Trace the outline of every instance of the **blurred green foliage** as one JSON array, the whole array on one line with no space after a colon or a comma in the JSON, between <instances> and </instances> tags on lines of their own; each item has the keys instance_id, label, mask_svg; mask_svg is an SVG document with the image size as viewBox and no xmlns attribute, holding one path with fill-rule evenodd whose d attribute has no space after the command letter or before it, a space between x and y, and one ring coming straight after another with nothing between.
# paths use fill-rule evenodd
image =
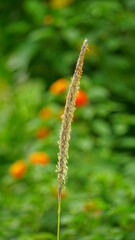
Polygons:
<instances>
[{"instance_id":1,"label":"blurred green foliage","mask_svg":"<svg viewBox=\"0 0 135 240\"><path fill-rule=\"evenodd\" d=\"M134 158L135 148L135 76L134 72L135 60L135 4L134 0L102 0L98 1L92 0L78 0L74 1L64 0L54 0L46 1L30 0L20 1L16 0L10 1L0 1L0 21L1 25L0 44L1 57L0 62L0 176L0 213L0 240L51 240L56 239L57 219L57 197L53 189L57 189L57 177L55 171L57 159L58 145L57 143L61 124L58 116L64 105L66 93L54 97L49 90L50 85L59 78L71 79L82 42L87 36L90 50L86 58L84 68L84 74L81 80L81 87L87 94L89 98L89 104L76 110L72 131L69 156L69 180L66 187L67 195L62 203L61 239L76 240L135 240L135 162ZM24 159L28 167L26 175L21 179L14 179L8 172L10 165L19 159ZM29 155L35 151L45 151L50 155L51 163L47 166L29 165ZM49 120L44 120L39 117L40 110L47 105L53 109L54 115ZM36 130L44 126L50 129L50 133L46 138L37 139Z\"/></svg>"}]
</instances>

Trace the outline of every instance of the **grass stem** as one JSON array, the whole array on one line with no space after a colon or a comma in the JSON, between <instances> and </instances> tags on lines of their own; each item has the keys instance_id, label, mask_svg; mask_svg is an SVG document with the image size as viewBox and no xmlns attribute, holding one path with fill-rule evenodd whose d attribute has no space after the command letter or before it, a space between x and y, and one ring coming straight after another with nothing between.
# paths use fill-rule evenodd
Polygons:
<instances>
[{"instance_id":1,"label":"grass stem","mask_svg":"<svg viewBox=\"0 0 135 240\"><path fill-rule=\"evenodd\" d=\"M58 200L58 222L57 235L57 240L61 239L60 238L60 218L61 206L61 202L62 201Z\"/></svg>"}]
</instances>

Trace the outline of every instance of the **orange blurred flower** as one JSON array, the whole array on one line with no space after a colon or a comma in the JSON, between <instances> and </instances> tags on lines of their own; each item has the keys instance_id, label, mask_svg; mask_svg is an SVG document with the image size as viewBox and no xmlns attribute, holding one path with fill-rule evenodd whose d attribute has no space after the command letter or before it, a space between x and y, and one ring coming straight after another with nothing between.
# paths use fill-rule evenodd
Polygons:
<instances>
[{"instance_id":1,"label":"orange blurred flower","mask_svg":"<svg viewBox=\"0 0 135 240\"><path fill-rule=\"evenodd\" d=\"M67 198L68 194L67 192L63 190L61 193L61 198L63 199Z\"/></svg>"},{"instance_id":2,"label":"orange blurred flower","mask_svg":"<svg viewBox=\"0 0 135 240\"><path fill-rule=\"evenodd\" d=\"M94 201L87 201L89 202L85 202L84 205L83 209L85 212L93 214L94 217L99 218L101 215L103 211L102 212L102 208L101 210Z\"/></svg>"},{"instance_id":3,"label":"orange blurred flower","mask_svg":"<svg viewBox=\"0 0 135 240\"><path fill-rule=\"evenodd\" d=\"M19 160L17 161L10 166L9 171L10 175L14 177L15 178L19 178L23 177L26 171L26 167L27 169L26 164L23 160Z\"/></svg>"},{"instance_id":4,"label":"orange blurred flower","mask_svg":"<svg viewBox=\"0 0 135 240\"><path fill-rule=\"evenodd\" d=\"M47 137L50 131L48 128L44 127L41 128L39 128L36 133L37 140L38 139L42 139L46 137L46 135Z\"/></svg>"},{"instance_id":5,"label":"orange blurred flower","mask_svg":"<svg viewBox=\"0 0 135 240\"><path fill-rule=\"evenodd\" d=\"M53 23L54 19L52 15L46 15L43 20L43 24L49 25Z\"/></svg>"},{"instance_id":6,"label":"orange blurred flower","mask_svg":"<svg viewBox=\"0 0 135 240\"><path fill-rule=\"evenodd\" d=\"M32 153L29 157L30 162L33 164L42 164L46 165L46 164L50 163L50 159L47 153L41 152L36 152Z\"/></svg>"},{"instance_id":7,"label":"orange blurred flower","mask_svg":"<svg viewBox=\"0 0 135 240\"><path fill-rule=\"evenodd\" d=\"M84 211L89 212L91 212L97 210L97 208L94 201L87 201L89 202L85 202L84 207Z\"/></svg>"},{"instance_id":8,"label":"orange blurred flower","mask_svg":"<svg viewBox=\"0 0 135 240\"><path fill-rule=\"evenodd\" d=\"M66 79L62 78L60 79L59 79L53 83L52 84L50 87L50 92L54 95L58 95L66 91L66 90L68 86L68 81Z\"/></svg>"},{"instance_id":9,"label":"orange blurred flower","mask_svg":"<svg viewBox=\"0 0 135 240\"><path fill-rule=\"evenodd\" d=\"M88 96L85 91L82 90L81 89L77 95L76 100L76 105L77 107L80 106L78 107L84 106L88 104Z\"/></svg>"},{"instance_id":10,"label":"orange blurred flower","mask_svg":"<svg viewBox=\"0 0 135 240\"><path fill-rule=\"evenodd\" d=\"M52 109L49 107L45 107L41 109L39 113L39 117L43 120L46 120L51 118L53 113Z\"/></svg>"},{"instance_id":11,"label":"orange blurred flower","mask_svg":"<svg viewBox=\"0 0 135 240\"><path fill-rule=\"evenodd\" d=\"M57 9L59 9L65 7L69 5L74 1L72 0L50 0L50 4L52 8Z\"/></svg>"}]
</instances>

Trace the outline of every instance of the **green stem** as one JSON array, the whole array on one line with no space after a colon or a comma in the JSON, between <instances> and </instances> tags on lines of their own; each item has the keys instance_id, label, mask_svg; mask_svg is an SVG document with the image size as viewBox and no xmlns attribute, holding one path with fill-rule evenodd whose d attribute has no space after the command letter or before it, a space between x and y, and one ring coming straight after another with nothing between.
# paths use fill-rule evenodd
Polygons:
<instances>
[{"instance_id":1,"label":"green stem","mask_svg":"<svg viewBox=\"0 0 135 240\"><path fill-rule=\"evenodd\" d=\"M61 206L61 202L62 201L58 200L58 222L57 235L57 240L61 239L60 238L60 216Z\"/></svg>"}]
</instances>

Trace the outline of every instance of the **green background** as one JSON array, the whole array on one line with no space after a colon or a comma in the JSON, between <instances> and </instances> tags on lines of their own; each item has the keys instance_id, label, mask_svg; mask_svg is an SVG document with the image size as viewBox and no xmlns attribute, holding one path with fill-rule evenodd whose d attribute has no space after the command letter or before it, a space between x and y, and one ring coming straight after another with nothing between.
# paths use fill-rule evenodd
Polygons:
<instances>
[{"instance_id":1,"label":"green background","mask_svg":"<svg viewBox=\"0 0 135 240\"><path fill-rule=\"evenodd\" d=\"M83 40L87 37L90 50L86 57L81 82L81 87L87 94L89 98L89 105L82 107L78 107L75 114L76 118L73 123L69 153L69 161L68 180L66 188L67 196L62 202L61 239L76 240L135 240L135 162L134 158L135 148L135 51L135 0L111 0L107 1L83 0L70 1L66 0L52 0L48 1L28 0L23 1L13 0L0 0L0 51L1 55L0 60L0 187L0 240L51 240L56 239L57 219L57 198L53 192L55 187L57 191L57 176L55 168L57 162L58 142L61 121L56 117L60 110L64 106L66 93L54 97L49 90L50 85L59 78L66 78L70 82ZM24 177L18 180L12 178L8 171L10 165L19 159L24 159L28 165L28 170ZM43 151L49 154L51 162L48 166L30 166L28 158L33 151ZM39 118L39 110L46 106L51 106L56 115L48 120L44 121ZM52 131L47 138L39 140L35 136L36 130L44 125Z\"/></svg>"}]
</instances>

